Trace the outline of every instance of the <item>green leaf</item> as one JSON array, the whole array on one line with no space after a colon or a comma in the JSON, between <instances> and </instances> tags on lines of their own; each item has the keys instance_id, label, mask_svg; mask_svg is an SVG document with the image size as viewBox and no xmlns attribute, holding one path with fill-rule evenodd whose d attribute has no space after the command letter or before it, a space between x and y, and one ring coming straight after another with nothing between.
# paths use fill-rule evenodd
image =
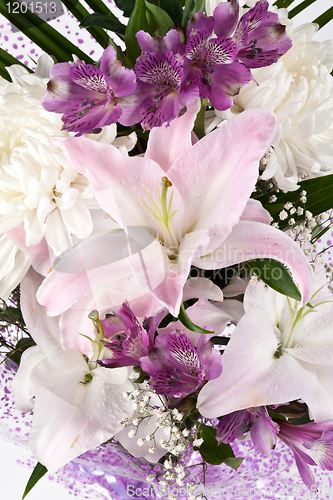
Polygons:
<instances>
[{"instance_id":1,"label":"green leaf","mask_svg":"<svg viewBox=\"0 0 333 500\"><path fill-rule=\"evenodd\" d=\"M319 25L319 29L321 28L333 19L333 7L330 7L330 8L314 20L313 23L317 23Z\"/></svg>"},{"instance_id":2,"label":"green leaf","mask_svg":"<svg viewBox=\"0 0 333 500\"><path fill-rule=\"evenodd\" d=\"M90 14L81 3L76 0L61 0L62 2L76 19L80 22ZM88 27L87 30L96 41L105 49L108 45L108 37L107 33L103 31L100 27L96 27Z\"/></svg>"},{"instance_id":3,"label":"green leaf","mask_svg":"<svg viewBox=\"0 0 333 500\"><path fill-rule=\"evenodd\" d=\"M302 2L297 6L291 10L290 11L288 15L288 16L290 19L302 11L307 7L316 1L317 0L305 0Z\"/></svg>"},{"instance_id":4,"label":"green leaf","mask_svg":"<svg viewBox=\"0 0 333 500\"><path fill-rule=\"evenodd\" d=\"M177 0L147 0L152 4L156 5L165 11L170 17L173 21L174 24L179 24L180 22L183 11L182 4ZM116 5L124 12L124 17L130 17L135 5L135 0L115 0Z\"/></svg>"},{"instance_id":5,"label":"green leaf","mask_svg":"<svg viewBox=\"0 0 333 500\"><path fill-rule=\"evenodd\" d=\"M225 458L224 463L236 471L242 463L243 462L243 458L241 457L230 457L226 459Z\"/></svg>"},{"instance_id":6,"label":"green leaf","mask_svg":"<svg viewBox=\"0 0 333 500\"><path fill-rule=\"evenodd\" d=\"M154 36L158 28L162 31L162 35L165 35L168 30L173 24L172 20L165 11L154 5L144 0L136 0L135 6L131 14L125 35L125 41L127 49L126 53L129 60L134 64L141 52L136 36L138 31L143 30Z\"/></svg>"},{"instance_id":7,"label":"green leaf","mask_svg":"<svg viewBox=\"0 0 333 500\"><path fill-rule=\"evenodd\" d=\"M192 331L199 333L207 334L211 334L215 332L206 330L194 324L190 319L187 314L183 302L180 307L180 314L179 312L178 320L187 328Z\"/></svg>"},{"instance_id":8,"label":"green leaf","mask_svg":"<svg viewBox=\"0 0 333 500\"><path fill-rule=\"evenodd\" d=\"M79 26L84 28L92 26L98 26L111 31L119 35L125 35L126 29L127 27L119 21L113 19L106 15L97 13L93 13L83 18Z\"/></svg>"},{"instance_id":9,"label":"green leaf","mask_svg":"<svg viewBox=\"0 0 333 500\"><path fill-rule=\"evenodd\" d=\"M93 63L93 60L47 23L28 10L25 14L11 12L16 2L15 0L0 0L0 13L22 32L31 40L47 53L55 58L59 62L72 61L72 54L75 54L78 58L83 60L87 63ZM9 4L10 14L8 9Z\"/></svg>"},{"instance_id":10,"label":"green leaf","mask_svg":"<svg viewBox=\"0 0 333 500\"><path fill-rule=\"evenodd\" d=\"M115 0L115 3L120 10L122 10L125 17L130 17L134 8L135 4L135 0Z\"/></svg>"},{"instance_id":11,"label":"green leaf","mask_svg":"<svg viewBox=\"0 0 333 500\"><path fill-rule=\"evenodd\" d=\"M205 12L205 0L186 0L185 3L185 7L183 11L183 14L181 23L186 33L186 29L189 21L196 12L201 11Z\"/></svg>"},{"instance_id":12,"label":"green leaf","mask_svg":"<svg viewBox=\"0 0 333 500\"><path fill-rule=\"evenodd\" d=\"M161 8L151 3L146 1L146 12L147 18L150 28L149 34L154 35L158 29L162 31L162 36L165 36L170 27L173 25L173 22L169 15Z\"/></svg>"},{"instance_id":13,"label":"green leaf","mask_svg":"<svg viewBox=\"0 0 333 500\"><path fill-rule=\"evenodd\" d=\"M310 211L315 216L329 210L333 207L333 199L332 195L333 191L333 174L332 174L300 182L300 189L294 192L282 193L269 193L262 196L256 197L269 212L275 221L279 223L279 228L284 229L288 227L288 218L282 221L279 218L279 213L284 209L284 205L288 202L294 203L295 207L301 206ZM303 189L306 191L307 202L304 205L299 202L300 197L300 193ZM295 220L297 224L303 221L306 215L298 216L295 212L292 216ZM269 203L269 200L272 194L276 194L277 201L273 203Z\"/></svg>"},{"instance_id":14,"label":"green leaf","mask_svg":"<svg viewBox=\"0 0 333 500\"><path fill-rule=\"evenodd\" d=\"M198 113L195 121L193 130L196 135L200 139L205 136L204 123L204 119L208 101L208 97L207 99L201 99L201 107L199 112Z\"/></svg>"},{"instance_id":15,"label":"green leaf","mask_svg":"<svg viewBox=\"0 0 333 500\"><path fill-rule=\"evenodd\" d=\"M201 436L204 440L203 444L200 446L199 451L201 455L203 460L210 464L214 465L218 465L230 458L235 458L231 446L228 444L223 443L219 444L216 439L216 429L205 425L200 425L200 432Z\"/></svg>"},{"instance_id":16,"label":"green leaf","mask_svg":"<svg viewBox=\"0 0 333 500\"><path fill-rule=\"evenodd\" d=\"M273 259L254 259L246 262L247 266L264 282L273 289L282 294L300 301L302 296L285 266L281 263Z\"/></svg>"},{"instance_id":17,"label":"green leaf","mask_svg":"<svg viewBox=\"0 0 333 500\"><path fill-rule=\"evenodd\" d=\"M136 33L141 30L148 32L150 32L150 27L147 20L146 11L146 4L145 0L136 0L135 6L131 14L125 34L126 54L129 60L134 64L137 58L141 54L141 50L139 46L138 42L136 38Z\"/></svg>"},{"instance_id":18,"label":"green leaf","mask_svg":"<svg viewBox=\"0 0 333 500\"><path fill-rule=\"evenodd\" d=\"M36 344L32 338L31 338L26 337L19 340L16 345L15 350L12 351L8 357L10 359L19 366L20 362L23 352L27 349L36 345Z\"/></svg>"},{"instance_id":19,"label":"green leaf","mask_svg":"<svg viewBox=\"0 0 333 500\"><path fill-rule=\"evenodd\" d=\"M148 0L149 2L150 3L156 5L165 11L172 20L174 25L175 24L180 24L183 12L183 9L181 3L177 0Z\"/></svg>"},{"instance_id":20,"label":"green leaf","mask_svg":"<svg viewBox=\"0 0 333 500\"><path fill-rule=\"evenodd\" d=\"M40 479L47 473L47 468L38 462L37 463L29 479L24 492L23 495L22 500L26 497L26 496Z\"/></svg>"}]
</instances>

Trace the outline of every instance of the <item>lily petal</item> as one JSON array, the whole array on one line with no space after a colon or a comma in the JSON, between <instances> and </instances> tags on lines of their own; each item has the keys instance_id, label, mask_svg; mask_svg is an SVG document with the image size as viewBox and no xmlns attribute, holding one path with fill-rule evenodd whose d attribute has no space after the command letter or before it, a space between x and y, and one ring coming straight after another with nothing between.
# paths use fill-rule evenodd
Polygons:
<instances>
[{"instance_id":1,"label":"lily petal","mask_svg":"<svg viewBox=\"0 0 333 500\"><path fill-rule=\"evenodd\" d=\"M215 417L251 407L279 404L301 398L305 401L309 393L313 394L318 392L317 379L303 367L290 355L286 353L279 358L275 358L275 354L278 348L278 340L272 325L259 310L253 310L244 315L233 333L230 341L223 355L223 372L219 378L208 382L201 390L198 397L198 409L203 416L210 417ZM292 382L297 380L297 384Z\"/></svg>"},{"instance_id":2,"label":"lily petal","mask_svg":"<svg viewBox=\"0 0 333 500\"><path fill-rule=\"evenodd\" d=\"M298 281L302 297L303 304L306 304L310 299L312 292L313 274L311 266L304 257L303 253L299 246L286 235L282 232L270 226L256 222L244 220L235 225L231 233L225 241L209 255L204 256L198 261L194 263L197 267L205 269L216 269L233 265L248 260L260 258L270 258L278 260L289 266L296 280Z\"/></svg>"}]
</instances>

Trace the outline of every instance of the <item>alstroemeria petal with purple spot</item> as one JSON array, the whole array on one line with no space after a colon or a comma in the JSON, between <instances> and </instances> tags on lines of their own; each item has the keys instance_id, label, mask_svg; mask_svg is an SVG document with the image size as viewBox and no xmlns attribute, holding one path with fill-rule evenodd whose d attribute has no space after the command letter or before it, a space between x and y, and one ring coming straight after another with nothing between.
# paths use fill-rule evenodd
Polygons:
<instances>
[{"instance_id":1,"label":"alstroemeria petal with purple spot","mask_svg":"<svg viewBox=\"0 0 333 500\"><path fill-rule=\"evenodd\" d=\"M71 104L71 101L76 101L80 103L86 99L95 99L95 91L90 91L73 82L70 75L71 74L72 66L68 63L60 63L53 66L50 71L50 79L47 85L47 91L44 95L41 102L47 111L62 112L66 111Z\"/></svg>"},{"instance_id":2,"label":"alstroemeria petal with purple spot","mask_svg":"<svg viewBox=\"0 0 333 500\"><path fill-rule=\"evenodd\" d=\"M68 131L77 132L77 136L89 133L95 130L117 122L121 116L122 112L121 105L126 96L134 92L136 85L134 72L122 67L117 59L115 50L110 46L104 51L101 62L101 69L79 60L72 64L66 63L56 64L51 71L46 93L43 97L42 103L46 110L63 113L62 120L64 124L63 129ZM129 120L131 125L136 123Z\"/></svg>"},{"instance_id":3,"label":"alstroemeria petal with purple spot","mask_svg":"<svg viewBox=\"0 0 333 500\"><path fill-rule=\"evenodd\" d=\"M207 50L205 60L209 65L222 64L228 64L233 63L238 52L238 48L236 43L231 39L227 39L223 37L210 40L207 46Z\"/></svg>"},{"instance_id":4,"label":"alstroemeria petal with purple spot","mask_svg":"<svg viewBox=\"0 0 333 500\"><path fill-rule=\"evenodd\" d=\"M92 65L87 65L82 61L77 61L75 65L71 66L69 74L71 80L75 83L86 89L91 90L99 94L105 94L107 90L106 82L103 74L101 70L96 67Z\"/></svg>"},{"instance_id":5,"label":"alstroemeria petal with purple spot","mask_svg":"<svg viewBox=\"0 0 333 500\"><path fill-rule=\"evenodd\" d=\"M179 90L183 70L181 57L177 54L173 54L171 51L164 54L159 54L152 52L143 54L137 59L136 66L136 73L139 80L136 92L137 99L140 103L140 110L143 118L142 125L144 129L149 129L160 126L164 123L168 124L179 115L180 111L197 98L198 92L195 86L187 85L183 92ZM142 86L141 82L147 84ZM148 83L151 87L146 87Z\"/></svg>"},{"instance_id":6,"label":"alstroemeria petal with purple spot","mask_svg":"<svg viewBox=\"0 0 333 500\"><path fill-rule=\"evenodd\" d=\"M94 130L117 122L120 117L122 112L120 107L110 102L108 103L91 101L86 103L86 107L82 107L82 104L76 104L72 105L71 109L62 115L62 121L64 122L63 129L72 132L76 132L80 135L85 134Z\"/></svg>"},{"instance_id":7,"label":"alstroemeria petal with purple spot","mask_svg":"<svg viewBox=\"0 0 333 500\"><path fill-rule=\"evenodd\" d=\"M265 0L256 3L256 5L251 9L240 19L233 38L238 41L240 51L237 58L251 68L267 66L277 61L279 57L289 50L292 44L291 39L286 35L285 27L279 21L279 16L268 11L269 3Z\"/></svg>"}]
</instances>

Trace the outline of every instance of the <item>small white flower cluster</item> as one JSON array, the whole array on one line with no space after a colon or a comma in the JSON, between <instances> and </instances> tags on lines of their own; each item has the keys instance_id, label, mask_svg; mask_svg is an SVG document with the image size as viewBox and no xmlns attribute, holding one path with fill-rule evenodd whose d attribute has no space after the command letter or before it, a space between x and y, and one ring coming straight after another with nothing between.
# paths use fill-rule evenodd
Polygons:
<instances>
[{"instance_id":1,"label":"small white flower cluster","mask_svg":"<svg viewBox=\"0 0 333 500\"><path fill-rule=\"evenodd\" d=\"M144 419L148 419L156 413L156 408L149 403L151 399L156 396L155 390L151 389L146 382L140 385L136 384L137 388L130 392L125 392L123 395L124 398L132 401L132 408L137 413L125 418L119 422L125 427L132 426L136 427L136 430L134 429L129 430L128 435L131 439L136 436L138 428ZM156 449L154 434L146 436L145 441L153 441L153 445L149 450L150 453L154 453ZM144 439L140 438L136 443L141 447L144 443ZM138 377L134 373L131 377L132 380Z\"/></svg>"},{"instance_id":2,"label":"small white flower cluster","mask_svg":"<svg viewBox=\"0 0 333 500\"><path fill-rule=\"evenodd\" d=\"M326 271L326 275L328 282L328 288L333 294L333 264L331 263L324 263L325 271Z\"/></svg>"},{"instance_id":3,"label":"small white flower cluster","mask_svg":"<svg viewBox=\"0 0 333 500\"><path fill-rule=\"evenodd\" d=\"M156 392L146 384L137 385L137 389L131 392L124 393L124 397L133 402L133 408L141 415L134 418L131 416L124 419L120 422L126 427L131 426L137 427L137 429L132 429L128 432L128 436L134 438L142 421L147 418L157 417L156 428L154 432L143 439L138 439L137 443L140 447L147 441L152 441L153 445L148 451L154 453L156 449L155 434L158 429L163 428L166 438L159 440L159 446L165 449L168 453L167 457L164 461L165 472L160 476L159 480L160 491L155 494L161 498L165 493L170 485L174 484L181 487L184 486L185 468L181 460L182 455L191 445L198 448L202 445L203 439L199 437L195 428L190 430L183 426L184 414L177 409L169 409L165 406L159 408L150 404L151 397L156 396ZM146 476L146 481L151 482L157 478L151 473Z\"/></svg>"},{"instance_id":4,"label":"small white flower cluster","mask_svg":"<svg viewBox=\"0 0 333 500\"><path fill-rule=\"evenodd\" d=\"M306 220L303 224L304 228L302 229L309 231L304 235L306 239L310 239L311 233L311 229L316 226L316 222L311 212L306 211L304 206L295 207L294 203L288 201L284 206L283 210L279 211L279 217L280 221L288 220L288 224L292 230L295 228L296 224L295 216L302 216L305 212L305 216ZM307 200L306 193L304 189L300 194L300 203L305 204ZM272 195L269 200L270 203L274 203L277 199L276 195ZM278 229L279 227L279 222L273 222L272 226Z\"/></svg>"}]
</instances>

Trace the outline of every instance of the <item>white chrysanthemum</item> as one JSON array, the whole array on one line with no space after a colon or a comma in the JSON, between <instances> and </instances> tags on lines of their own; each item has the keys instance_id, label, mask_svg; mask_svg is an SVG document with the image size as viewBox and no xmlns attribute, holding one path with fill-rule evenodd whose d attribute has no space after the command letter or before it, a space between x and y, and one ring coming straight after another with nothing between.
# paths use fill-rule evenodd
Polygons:
<instances>
[{"instance_id":1,"label":"white chrysanthemum","mask_svg":"<svg viewBox=\"0 0 333 500\"><path fill-rule=\"evenodd\" d=\"M30 247L38 244L44 237L57 256L66 249L72 234L81 239L88 238L93 228L89 208L98 208L89 185L89 181L70 166L61 150L49 142L49 137L69 134L62 131L61 115L46 111L41 104L41 99L46 90L46 81L37 74L30 74L24 68L15 65L9 68L13 83L0 78L0 134L1 138L0 193L0 234L20 225L23 221L26 234L26 245ZM89 137L104 142L114 142L116 135L116 126L109 127L96 137L89 135ZM129 149L136 143L134 137L121 140L115 145L126 151L127 140Z\"/></svg>"},{"instance_id":2,"label":"white chrysanthemum","mask_svg":"<svg viewBox=\"0 0 333 500\"><path fill-rule=\"evenodd\" d=\"M61 150L49 142L49 137L74 135L62 131L61 115L46 111L41 104L41 99L45 92L49 69L53 63L49 56L45 55L40 58L35 74L28 73L23 67L17 65L11 66L8 70L13 81L9 82L0 77L0 250L0 294L5 300L24 276L29 266L29 259L25 252L17 247L4 233L23 224L25 232L25 245L30 248L40 243L43 237L56 256L60 254L71 246L72 235L81 239L87 238L93 230L93 223L90 210L99 208L90 188L89 181L70 166ZM116 124L107 127L99 134L86 136L100 142L113 143L124 155L133 148L136 142L136 134L116 139Z\"/></svg>"},{"instance_id":3,"label":"white chrysanthemum","mask_svg":"<svg viewBox=\"0 0 333 500\"><path fill-rule=\"evenodd\" d=\"M266 167L262 176L264 180L274 178L279 188L289 191L297 189L297 183L300 178L317 176L332 172L333 168L333 79L330 74L333 64L333 49L331 41L319 42L311 40L318 27L314 24L307 24L293 31L291 20L284 20L285 10L278 11L282 23L287 25L287 34L293 38L293 46L278 62L270 66L251 70L255 79L243 88L235 98L232 109L224 112L208 112L206 126L208 132L224 119L228 119L246 109L257 107L269 108L278 119L279 125L269 153L261 165Z\"/></svg>"},{"instance_id":4,"label":"white chrysanthemum","mask_svg":"<svg viewBox=\"0 0 333 500\"><path fill-rule=\"evenodd\" d=\"M0 238L0 297L6 301L11 293L26 274L30 266L30 261L27 255L22 251L12 242L5 235L1 235Z\"/></svg>"}]
</instances>

